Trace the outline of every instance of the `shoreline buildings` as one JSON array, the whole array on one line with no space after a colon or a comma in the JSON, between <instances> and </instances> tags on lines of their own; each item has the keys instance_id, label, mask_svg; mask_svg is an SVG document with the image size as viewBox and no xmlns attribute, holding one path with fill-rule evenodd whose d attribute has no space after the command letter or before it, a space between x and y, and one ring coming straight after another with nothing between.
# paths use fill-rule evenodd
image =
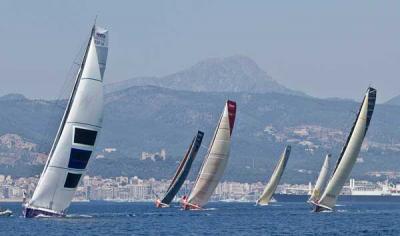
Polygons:
<instances>
[{"instance_id":1,"label":"shoreline buildings","mask_svg":"<svg viewBox=\"0 0 400 236\"><path fill-rule=\"evenodd\" d=\"M137 177L129 177L123 176L111 178L103 178L99 176L84 176L78 187L73 201L108 201L129 202L152 201L156 200L156 195L165 192L169 185L169 180L157 180L153 178L147 179L141 179ZM263 182L250 183L230 182L226 181L219 184L211 198L211 201L232 201L255 202L262 192L265 186ZM350 179L344 187L341 194L347 195L364 196L400 196L400 184L393 184L388 181L378 182L374 182ZM38 181L37 177L19 178L14 178L10 176L0 175L0 201L22 201L23 193L26 192L28 197L32 196L34 190ZM276 193L292 195L308 195L313 186L309 183L307 184L292 184L284 183L278 186ZM176 198L178 198L188 194L194 183L195 182L186 180Z\"/></svg>"}]
</instances>

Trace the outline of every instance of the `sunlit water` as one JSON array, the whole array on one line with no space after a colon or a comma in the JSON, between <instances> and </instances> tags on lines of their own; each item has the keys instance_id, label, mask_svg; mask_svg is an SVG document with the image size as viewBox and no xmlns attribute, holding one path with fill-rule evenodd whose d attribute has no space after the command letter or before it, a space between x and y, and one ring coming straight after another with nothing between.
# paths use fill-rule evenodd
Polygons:
<instances>
[{"instance_id":1,"label":"sunlit water","mask_svg":"<svg viewBox=\"0 0 400 236\"><path fill-rule=\"evenodd\" d=\"M253 203L210 203L204 211L182 211L177 205L170 208L156 209L152 203L73 203L66 218L55 218L25 219L21 217L20 204L0 204L14 211L15 215L9 218L0 218L0 234L9 235L114 235L231 235L400 235L400 201L396 203L349 203L343 202L337 207L337 211L328 213L313 213L308 205L304 203L287 203L281 202L262 207L255 207Z\"/></svg>"}]
</instances>

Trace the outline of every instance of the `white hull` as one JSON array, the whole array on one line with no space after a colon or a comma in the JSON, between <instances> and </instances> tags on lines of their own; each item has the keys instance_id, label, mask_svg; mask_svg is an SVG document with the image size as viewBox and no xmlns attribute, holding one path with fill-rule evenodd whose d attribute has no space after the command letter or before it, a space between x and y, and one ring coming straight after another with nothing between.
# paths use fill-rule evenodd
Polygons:
<instances>
[{"instance_id":1,"label":"white hull","mask_svg":"<svg viewBox=\"0 0 400 236\"><path fill-rule=\"evenodd\" d=\"M6 210L0 211L0 217L8 217L12 216L13 212L11 210L7 209Z\"/></svg>"}]
</instances>

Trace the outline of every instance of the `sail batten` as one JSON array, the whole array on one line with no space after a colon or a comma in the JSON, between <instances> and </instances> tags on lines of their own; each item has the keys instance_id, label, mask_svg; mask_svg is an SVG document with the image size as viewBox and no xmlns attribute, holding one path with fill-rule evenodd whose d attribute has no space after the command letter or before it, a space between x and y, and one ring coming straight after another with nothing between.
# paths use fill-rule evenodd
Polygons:
<instances>
[{"instance_id":1,"label":"sail batten","mask_svg":"<svg viewBox=\"0 0 400 236\"><path fill-rule=\"evenodd\" d=\"M183 203L185 209L201 208L207 203L221 179L226 167L229 157L231 137L236 115L236 102L228 100L225 105L223 112L220 117L209 147L196 180L193 188L188 198Z\"/></svg>"},{"instance_id":2,"label":"sail batten","mask_svg":"<svg viewBox=\"0 0 400 236\"><path fill-rule=\"evenodd\" d=\"M94 25L82 62L81 67L78 72L72 92L55 138L47 161L37 186L31 199L25 207L25 217L32 217L36 214L60 215L64 214L70 203L74 195L76 189L83 175L85 174L87 165L94 150L102 126L103 104L103 75L101 71L105 66L107 56L108 34L109 32ZM98 52L102 52L100 57Z\"/></svg>"},{"instance_id":3,"label":"sail batten","mask_svg":"<svg viewBox=\"0 0 400 236\"><path fill-rule=\"evenodd\" d=\"M271 177L263 192L257 201L257 204L262 205L268 205L279 183L282 176L291 152L291 147L289 144L282 153L278 163L277 164Z\"/></svg>"},{"instance_id":4,"label":"sail batten","mask_svg":"<svg viewBox=\"0 0 400 236\"><path fill-rule=\"evenodd\" d=\"M339 157L332 175L324 191L320 200L316 203L314 203L315 207L315 211L331 210L334 209L337 198L345 182L349 177L360 151L364 139L368 130L375 106L376 98L376 89L369 87L362 102L358 113L349 135Z\"/></svg>"}]
</instances>

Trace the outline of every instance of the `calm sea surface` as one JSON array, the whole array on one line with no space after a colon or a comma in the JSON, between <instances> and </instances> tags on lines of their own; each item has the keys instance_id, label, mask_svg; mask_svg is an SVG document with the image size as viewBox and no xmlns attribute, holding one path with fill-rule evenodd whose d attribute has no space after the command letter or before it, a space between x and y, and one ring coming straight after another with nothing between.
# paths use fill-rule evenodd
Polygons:
<instances>
[{"instance_id":1,"label":"calm sea surface","mask_svg":"<svg viewBox=\"0 0 400 236\"><path fill-rule=\"evenodd\" d=\"M20 204L3 203L2 206L14 210L15 216L8 218L0 218L0 234L7 235L67 235L71 236L80 235L400 235L400 201L393 203L372 202L368 203L343 202L337 208L337 212L325 213L313 213L308 205L304 203L275 203L271 206L257 207L249 203L210 203L204 211L182 211L178 206L164 209L156 209L152 203L73 203L69 211L70 216L60 219L51 218L31 219L25 219L21 217Z\"/></svg>"}]
</instances>

